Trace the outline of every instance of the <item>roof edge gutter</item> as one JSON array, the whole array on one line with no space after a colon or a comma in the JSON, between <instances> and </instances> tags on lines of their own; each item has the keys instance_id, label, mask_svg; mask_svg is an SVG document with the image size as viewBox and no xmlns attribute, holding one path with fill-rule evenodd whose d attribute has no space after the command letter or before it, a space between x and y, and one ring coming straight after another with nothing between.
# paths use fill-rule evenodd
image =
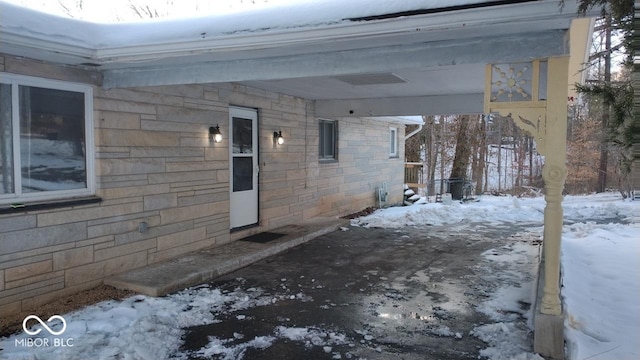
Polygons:
<instances>
[{"instance_id":1,"label":"roof edge gutter","mask_svg":"<svg viewBox=\"0 0 640 360\"><path fill-rule=\"evenodd\" d=\"M404 139L405 141L407 140L421 131L424 125L425 124L419 124L418 128L406 135L405 135Z\"/></svg>"}]
</instances>

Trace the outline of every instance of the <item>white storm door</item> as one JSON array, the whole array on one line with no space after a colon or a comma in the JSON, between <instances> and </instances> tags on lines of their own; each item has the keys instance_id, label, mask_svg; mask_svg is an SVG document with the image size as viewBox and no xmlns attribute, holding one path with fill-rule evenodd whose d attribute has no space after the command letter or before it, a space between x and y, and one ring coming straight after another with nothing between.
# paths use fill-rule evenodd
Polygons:
<instances>
[{"instance_id":1,"label":"white storm door","mask_svg":"<svg viewBox=\"0 0 640 360\"><path fill-rule=\"evenodd\" d=\"M258 136L257 111L253 109L231 107L229 112L230 126L229 152L230 156L230 225L231 229L257 224L258 220Z\"/></svg>"}]
</instances>

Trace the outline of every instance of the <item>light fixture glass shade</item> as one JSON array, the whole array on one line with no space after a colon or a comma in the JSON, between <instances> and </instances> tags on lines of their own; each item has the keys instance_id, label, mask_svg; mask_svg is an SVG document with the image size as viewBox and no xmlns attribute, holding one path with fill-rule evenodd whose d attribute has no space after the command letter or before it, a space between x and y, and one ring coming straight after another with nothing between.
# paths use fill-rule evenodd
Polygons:
<instances>
[{"instance_id":1,"label":"light fixture glass shade","mask_svg":"<svg viewBox=\"0 0 640 360\"><path fill-rule=\"evenodd\" d=\"M274 141L275 139L276 144L281 145L284 143L284 139L282 135L281 131L278 131L273 133Z\"/></svg>"},{"instance_id":2,"label":"light fixture glass shade","mask_svg":"<svg viewBox=\"0 0 640 360\"><path fill-rule=\"evenodd\" d=\"M218 125L217 124L214 128L213 126L209 128L209 137L210 141L213 141L217 143L222 141L222 135L221 133Z\"/></svg>"}]
</instances>

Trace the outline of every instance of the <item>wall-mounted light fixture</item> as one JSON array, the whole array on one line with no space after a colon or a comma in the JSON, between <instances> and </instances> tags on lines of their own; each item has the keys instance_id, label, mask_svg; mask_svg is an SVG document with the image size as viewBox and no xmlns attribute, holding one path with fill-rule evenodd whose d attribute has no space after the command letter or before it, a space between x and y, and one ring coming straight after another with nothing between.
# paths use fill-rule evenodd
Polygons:
<instances>
[{"instance_id":1,"label":"wall-mounted light fixture","mask_svg":"<svg viewBox=\"0 0 640 360\"><path fill-rule=\"evenodd\" d=\"M209 140L214 142L217 143L222 141L222 135L218 125L217 124L214 128L213 126L209 128Z\"/></svg>"},{"instance_id":2,"label":"wall-mounted light fixture","mask_svg":"<svg viewBox=\"0 0 640 360\"><path fill-rule=\"evenodd\" d=\"M284 138L283 138L281 130L276 132L274 130L273 137L276 144L281 145L284 143Z\"/></svg>"}]
</instances>

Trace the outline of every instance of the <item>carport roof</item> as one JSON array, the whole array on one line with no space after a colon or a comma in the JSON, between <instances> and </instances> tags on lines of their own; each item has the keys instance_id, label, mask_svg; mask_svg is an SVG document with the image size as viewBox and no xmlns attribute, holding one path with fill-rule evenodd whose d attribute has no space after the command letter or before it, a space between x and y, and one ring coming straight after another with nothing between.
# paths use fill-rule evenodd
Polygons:
<instances>
[{"instance_id":1,"label":"carport roof","mask_svg":"<svg viewBox=\"0 0 640 360\"><path fill-rule=\"evenodd\" d=\"M567 0L562 11L557 0L505 0L499 1L459 0L423 1L419 0L372 1L364 0L323 0L282 5L245 12L203 16L198 18L115 24L100 24L59 17L0 2L0 52L63 64L89 66L103 72L103 87L126 87L198 83L235 82L319 101L317 108L329 115L377 116L382 115L412 115L430 113L481 112L484 83L484 65L489 63L519 61L568 54L567 30L576 14L576 1Z\"/></svg>"}]
</instances>

